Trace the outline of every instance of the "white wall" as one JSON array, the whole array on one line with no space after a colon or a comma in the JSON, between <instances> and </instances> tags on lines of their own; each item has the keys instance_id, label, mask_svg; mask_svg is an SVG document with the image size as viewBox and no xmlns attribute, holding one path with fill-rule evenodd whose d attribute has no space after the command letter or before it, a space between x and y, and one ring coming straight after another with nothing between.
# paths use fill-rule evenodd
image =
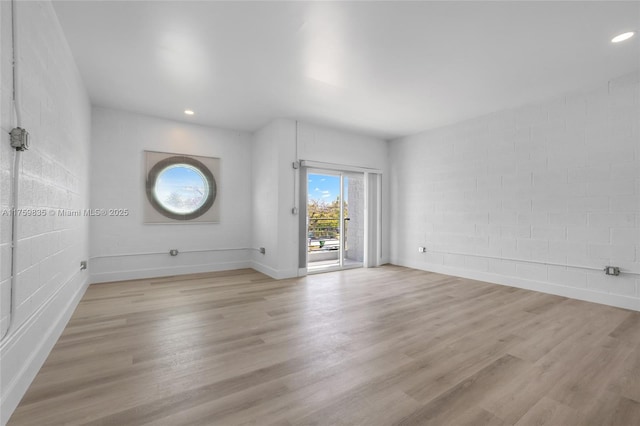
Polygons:
<instances>
[{"instance_id":1,"label":"white wall","mask_svg":"<svg viewBox=\"0 0 640 426\"><path fill-rule=\"evenodd\" d=\"M301 183L292 167L292 163L298 159L379 169L383 171L383 247L388 247L389 236L388 205L384 200L388 200L388 143L382 140L315 125L284 119L275 120L253 135L253 153L252 168L254 172L253 179L253 247L266 247L266 255L255 253L253 258L254 268L273 277L280 278L292 277L298 275L299 216L292 214L291 209L299 203L297 191ZM388 252L384 249L382 263L388 262ZM296 131L298 140L296 150Z\"/></svg>"},{"instance_id":2,"label":"white wall","mask_svg":"<svg viewBox=\"0 0 640 426\"><path fill-rule=\"evenodd\" d=\"M91 222L91 245L92 283L155 276L239 268L251 266L273 277L282 278L296 276L298 272L298 217L290 212L298 200L294 198L294 171L291 165L296 159L296 121L284 119L275 120L253 135L186 124L120 111L96 107L93 111L92 134L92 156L91 209L125 208L132 212L129 217L95 217ZM221 224L143 225L142 206L144 196L143 150L150 150L220 157L222 176L218 194L222 209ZM303 123L298 123L298 158L387 170L388 147L385 141ZM266 247L266 255L254 250L185 254L173 258L167 255L119 256L113 255L177 250ZM388 213L386 204L383 210L386 232L383 246L388 247ZM383 181L383 197L388 197L388 177Z\"/></svg>"},{"instance_id":3,"label":"white wall","mask_svg":"<svg viewBox=\"0 0 640 426\"><path fill-rule=\"evenodd\" d=\"M31 135L31 148L22 154L19 197L19 209L44 209L47 216L19 218L19 225L17 297L13 333L0 344L0 386L1 392L0 423L5 424L62 331L88 283L88 272L79 270L80 261L88 259L88 217L56 217L57 209L82 209L88 207L90 112L89 100L52 6L49 2L17 2L19 83L18 90L22 113L22 125ZM11 50L11 3L4 1L0 3L1 83L0 87L1 109L0 177L1 181L0 203L3 210L11 207L11 174L14 151L10 148L8 133L15 125L11 103L12 91ZM1 330L6 330L9 304L11 218L2 214L0 232L0 284Z\"/></svg>"},{"instance_id":4,"label":"white wall","mask_svg":"<svg viewBox=\"0 0 640 426\"><path fill-rule=\"evenodd\" d=\"M291 167L286 153L287 147L292 141L291 128L291 122L284 120L275 120L254 134L252 140L252 159L251 163L252 175L252 243L254 247L264 247L267 253L254 252L252 259L254 269L276 278L282 278L295 275L297 271L290 264L289 259L283 256L281 248L291 237L282 234L279 224L280 218L286 215L289 207L286 200L280 200L281 175L280 171ZM285 155L281 156L283 150Z\"/></svg>"},{"instance_id":5,"label":"white wall","mask_svg":"<svg viewBox=\"0 0 640 426\"><path fill-rule=\"evenodd\" d=\"M640 272L640 73L635 73L611 81L587 93L571 95L514 110L509 110L391 142L392 194L392 263L527 288L640 310L640 276L627 274L608 278L603 272L478 257L485 256L594 267L619 266L626 272ZM463 254L418 253L418 247L424 245L430 250Z\"/></svg>"},{"instance_id":6,"label":"white wall","mask_svg":"<svg viewBox=\"0 0 640 426\"><path fill-rule=\"evenodd\" d=\"M105 209L116 208L129 209L131 215L124 217L94 217L91 222L91 244L92 282L99 282L250 267L250 250L227 250L197 253L181 253L175 257L168 256L169 249L188 250L250 248L251 222L251 148L249 134L172 121L131 113L95 107L92 114L91 209ZM143 204L145 197L144 150L216 157L220 158L221 173L216 201L221 207L221 223L143 224ZM146 253L162 252L167 254L128 256L117 255Z\"/></svg>"}]
</instances>

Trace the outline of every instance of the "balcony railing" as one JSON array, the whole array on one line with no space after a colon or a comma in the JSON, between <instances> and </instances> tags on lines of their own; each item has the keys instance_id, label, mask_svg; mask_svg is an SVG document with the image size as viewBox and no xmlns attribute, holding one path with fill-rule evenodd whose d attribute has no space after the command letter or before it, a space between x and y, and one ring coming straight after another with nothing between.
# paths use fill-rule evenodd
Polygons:
<instances>
[{"instance_id":1,"label":"balcony railing","mask_svg":"<svg viewBox=\"0 0 640 426\"><path fill-rule=\"evenodd\" d=\"M340 235L339 218L308 218L308 251L328 251L339 250L340 244Z\"/></svg>"}]
</instances>

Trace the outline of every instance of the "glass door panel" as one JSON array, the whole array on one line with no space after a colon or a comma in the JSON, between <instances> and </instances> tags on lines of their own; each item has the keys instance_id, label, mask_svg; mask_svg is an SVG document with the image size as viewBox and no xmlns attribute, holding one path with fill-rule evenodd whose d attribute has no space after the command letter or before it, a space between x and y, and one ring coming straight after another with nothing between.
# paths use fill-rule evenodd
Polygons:
<instances>
[{"instance_id":1,"label":"glass door panel","mask_svg":"<svg viewBox=\"0 0 640 426\"><path fill-rule=\"evenodd\" d=\"M343 192L342 215L343 234L342 267L358 267L363 265L364 256L365 214L364 208L365 204L365 186L364 175L361 173L343 173Z\"/></svg>"},{"instance_id":2,"label":"glass door panel","mask_svg":"<svg viewBox=\"0 0 640 426\"><path fill-rule=\"evenodd\" d=\"M335 268L341 266L341 250L341 199L342 177L340 173L320 172L308 172L307 206L308 242L307 267L311 269L324 268Z\"/></svg>"},{"instance_id":3,"label":"glass door panel","mask_svg":"<svg viewBox=\"0 0 640 426\"><path fill-rule=\"evenodd\" d=\"M365 189L364 174L315 170L310 170L308 174L307 201L307 267L309 271L329 270L363 266L364 246L365 219L364 205Z\"/></svg>"}]
</instances>

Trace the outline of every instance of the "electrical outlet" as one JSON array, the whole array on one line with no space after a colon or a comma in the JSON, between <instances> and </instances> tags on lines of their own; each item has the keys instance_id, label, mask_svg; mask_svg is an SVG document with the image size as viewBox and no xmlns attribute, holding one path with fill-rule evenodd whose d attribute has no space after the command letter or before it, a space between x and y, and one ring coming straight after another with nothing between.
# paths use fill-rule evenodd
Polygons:
<instances>
[{"instance_id":1,"label":"electrical outlet","mask_svg":"<svg viewBox=\"0 0 640 426\"><path fill-rule=\"evenodd\" d=\"M418 250L420 253L425 253L427 252L427 248L425 247L419 247Z\"/></svg>"},{"instance_id":2,"label":"electrical outlet","mask_svg":"<svg viewBox=\"0 0 640 426\"><path fill-rule=\"evenodd\" d=\"M616 276L620 275L620 269L619 267L611 266L606 266L604 270L606 275L609 275Z\"/></svg>"},{"instance_id":3,"label":"electrical outlet","mask_svg":"<svg viewBox=\"0 0 640 426\"><path fill-rule=\"evenodd\" d=\"M29 133L25 129L19 127L13 128L10 133L10 143L12 147L18 151L28 150L30 146L30 142Z\"/></svg>"},{"instance_id":4,"label":"electrical outlet","mask_svg":"<svg viewBox=\"0 0 640 426\"><path fill-rule=\"evenodd\" d=\"M170 249L169 254L172 256L177 256L179 252L178 249Z\"/></svg>"}]
</instances>

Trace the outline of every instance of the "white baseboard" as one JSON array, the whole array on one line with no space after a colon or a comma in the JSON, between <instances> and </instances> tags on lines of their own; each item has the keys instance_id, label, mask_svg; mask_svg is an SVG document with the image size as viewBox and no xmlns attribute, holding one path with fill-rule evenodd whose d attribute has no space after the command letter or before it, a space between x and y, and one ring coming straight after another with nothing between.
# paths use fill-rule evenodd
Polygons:
<instances>
[{"instance_id":1,"label":"white baseboard","mask_svg":"<svg viewBox=\"0 0 640 426\"><path fill-rule=\"evenodd\" d=\"M104 272L91 274L91 284L98 283L139 279L165 277L169 276L230 270L248 268L252 268L254 262L248 261L235 261L231 262L226 262L167 267L163 268L149 268L133 270Z\"/></svg>"},{"instance_id":2,"label":"white baseboard","mask_svg":"<svg viewBox=\"0 0 640 426\"><path fill-rule=\"evenodd\" d=\"M268 276L272 278L276 278L277 280L278 271L275 269L256 261L252 261L251 263L251 267L255 270Z\"/></svg>"},{"instance_id":3,"label":"white baseboard","mask_svg":"<svg viewBox=\"0 0 640 426\"><path fill-rule=\"evenodd\" d=\"M298 277L299 272L298 268L291 268L293 269L279 270L279 271L277 279L283 279L294 278Z\"/></svg>"},{"instance_id":4,"label":"white baseboard","mask_svg":"<svg viewBox=\"0 0 640 426\"><path fill-rule=\"evenodd\" d=\"M5 425L40 369L63 331L89 284L89 278L86 273L80 272L74 276L41 305L39 309L14 331L0 346L0 352L4 363L11 362L15 359L20 359L19 367L7 385L3 384L0 403L0 424ZM46 330L43 336L42 330Z\"/></svg>"},{"instance_id":5,"label":"white baseboard","mask_svg":"<svg viewBox=\"0 0 640 426\"><path fill-rule=\"evenodd\" d=\"M551 283L500 275L494 273L462 269L436 264L417 262L406 262L396 259L396 265L470 279L546 293L590 302L608 305L631 310L640 311L640 299L631 297L600 292L588 289L565 286Z\"/></svg>"},{"instance_id":6,"label":"white baseboard","mask_svg":"<svg viewBox=\"0 0 640 426\"><path fill-rule=\"evenodd\" d=\"M286 270L278 270L271 267L263 264L254 260L251 263L250 267L272 278L277 279L284 279L291 278L299 276L299 272L298 268Z\"/></svg>"}]
</instances>

